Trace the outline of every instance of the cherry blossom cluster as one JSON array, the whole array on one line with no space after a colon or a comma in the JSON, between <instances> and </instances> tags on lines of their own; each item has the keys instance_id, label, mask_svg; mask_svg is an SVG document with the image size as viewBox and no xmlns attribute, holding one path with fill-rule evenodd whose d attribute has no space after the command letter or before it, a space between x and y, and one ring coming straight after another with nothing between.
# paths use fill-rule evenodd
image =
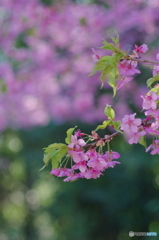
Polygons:
<instances>
[{"instance_id":1,"label":"cherry blossom cluster","mask_svg":"<svg viewBox=\"0 0 159 240\"><path fill-rule=\"evenodd\" d=\"M146 118L143 120L139 118L135 118L136 114L136 113L128 115L125 115L122 119L121 126L121 130L125 133L128 138L128 140L129 144L138 143L140 140L142 136L149 135L155 136L157 139L159 136L159 104L158 106L159 98L159 86L157 83L153 88L148 91L146 95L140 95L143 100L142 105L142 109ZM152 144L145 150L148 151L152 148L151 154L155 154L158 153L158 140L153 140ZM157 74L159 73L158 68L159 70L159 65L154 65L152 72L153 77L158 75ZM159 62L159 55L158 53L156 57Z\"/></svg>"},{"instance_id":2,"label":"cherry blossom cluster","mask_svg":"<svg viewBox=\"0 0 159 240\"><path fill-rule=\"evenodd\" d=\"M116 152L110 150L105 152L106 153L101 153L102 148L105 144L105 142L109 143L110 139L109 140L110 136L105 136L105 138L101 139L97 133L93 132L91 136L88 137L92 138L90 139L96 141L88 145L86 142L82 137L84 134L79 131L78 131L73 135L71 137L71 142L68 146L68 151L67 158L71 158L71 168L61 167L52 170L50 173L58 177L66 177L63 182L78 180L76 179L82 178L91 179L91 178L95 179L100 177L107 168L113 168L116 164L120 164L120 162L112 160L117 159L120 157L120 154ZM99 147L99 151L97 151L98 146Z\"/></svg>"},{"instance_id":3,"label":"cherry blossom cluster","mask_svg":"<svg viewBox=\"0 0 159 240\"><path fill-rule=\"evenodd\" d=\"M139 118L135 118L136 114L136 113L128 115L125 115L122 119L121 128L128 138L129 145L130 144L137 143L140 141L141 137L147 135L145 134L154 136L158 138L159 136L159 109L157 104L159 99L159 95L155 92L153 91L149 91L145 96L141 96L143 99L142 109L146 111L144 113L146 118L143 120ZM159 152L155 151L159 146L158 145L158 140L154 140L152 144L145 151L149 151L152 147L154 151L151 152L151 154L155 154ZM157 84L155 89L155 86L154 89L159 90Z\"/></svg>"},{"instance_id":4,"label":"cherry blossom cluster","mask_svg":"<svg viewBox=\"0 0 159 240\"><path fill-rule=\"evenodd\" d=\"M157 61L152 61L142 60L139 55L146 52L148 48L146 44L144 44L140 46L135 45L132 55L125 54L123 59L120 60L118 65L119 73L119 84L121 81L120 87L124 86L123 82L130 76L140 72L137 68L138 61L145 63L149 63L153 64L152 73L152 78L148 79L147 83L150 89L145 95L141 95L142 103L142 110L144 114L144 119L138 118L136 117L136 113L125 115L121 121L115 121L115 112L110 105L106 105L104 112L108 119L103 122L103 124L97 126L96 130L92 131L92 135L85 134L78 131L73 135L72 132L74 128L67 131L66 143L69 143L66 157L63 162L60 162L59 167L52 170L50 173L58 177L66 177L63 181L73 181L82 178L91 179L100 177L107 168L113 167L121 162L112 160L120 158L120 154L111 150L109 144L113 137L119 134L124 134L128 140L129 145L139 143L146 147L145 140L146 142L145 136L150 135L157 138L159 137L159 84L155 84L152 88L151 85L159 80L158 63L159 65L159 54L156 55ZM112 127L117 131L110 135L105 135L103 139L95 132L99 129L104 129L108 126ZM153 140L151 145L146 148L146 152L150 150L152 155L159 154L159 139ZM99 64L96 66L101 66L100 58L93 49L95 64ZM103 152L103 148L106 144L108 147L108 151ZM71 160L71 168L66 167L69 160ZM107 41L105 46L108 47L112 46ZM84 137L89 139L85 142ZM65 168L63 165L66 160ZM114 42L118 42L117 38ZM119 90L118 86L117 90Z\"/></svg>"},{"instance_id":5,"label":"cherry blossom cluster","mask_svg":"<svg viewBox=\"0 0 159 240\"><path fill-rule=\"evenodd\" d=\"M137 68L138 62L135 60L140 59L140 55L138 54L146 53L148 50L148 48L146 44L144 44L140 46L135 45L135 47L132 54L130 56L129 54L129 59L124 59L120 62L119 66L120 80L117 86L117 90L118 90L133 79L133 77L130 77L137 73L141 73L140 72Z\"/></svg>"},{"instance_id":6,"label":"cherry blossom cluster","mask_svg":"<svg viewBox=\"0 0 159 240\"><path fill-rule=\"evenodd\" d=\"M102 37L107 38L116 29L121 36L121 44L123 49L131 49L135 42L146 42L150 44L158 38L159 28L158 22L159 20L159 2L155 1L135 0L130 2L126 0L118 1L107 0L108 9L98 4L77 4L67 0L53 1L53 5L49 7L44 5L40 0L29 0L25 1L19 0L1 0L0 5L0 25L1 29L0 42L0 87L1 91L0 98L0 130L4 130L8 127L20 128L24 128L32 126L47 125L49 121L53 120L58 124L66 121L79 119L77 120L92 123L103 121L105 117L102 110L106 103L113 105L113 100L106 83L103 90L109 91L107 95L99 95L100 83L97 76L87 77L93 65L91 57L91 49L100 46ZM121 101L116 101L115 109L119 119L125 114L132 113L127 103L128 93L129 89L133 88L136 93L133 97L134 104L138 107L140 103L140 95L146 94L143 86L139 87L135 81L131 81L132 75L125 76L123 75L119 82L118 88L120 89L118 96ZM148 52L148 57L155 55L156 50L152 50ZM99 55L104 54L99 49ZM158 71L156 66L153 72ZM125 65L124 60L120 65ZM130 80L129 85L125 83ZM137 69L132 64L133 69ZM124 88L120 87L124 83ZM96 94L96 100L93 99ZM117 111L120 107L121 111Z\"/></svg>"}]
</instances>

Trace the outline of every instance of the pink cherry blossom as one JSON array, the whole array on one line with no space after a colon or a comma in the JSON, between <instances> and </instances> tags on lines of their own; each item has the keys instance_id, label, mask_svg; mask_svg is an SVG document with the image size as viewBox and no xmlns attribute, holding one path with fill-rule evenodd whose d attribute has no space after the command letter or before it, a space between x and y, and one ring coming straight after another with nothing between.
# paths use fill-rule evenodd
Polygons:
<instances>
[{"instance_id":1,"label":"pink cherry blossom","mask_svg":"<svg viewBox=\"0 0 159 240\"><path fill-rule=\"evenodd\" d=\"M95 179L100 177L100 175L104 175L99 171L94 169L91 169L87 170L87 171L83 173L83 176L87 179L91 179L91 178Z\"/></svg>"},{"instance_id":2,"label":"pink cherry blossom","mask_svg":"<svg viewBox=\"0 0 159 240\"><path fill-rule=\"evenodd\" d=\"M151 127L144 127L144 129L148 135L149 134L155 136L159 136L159 131L155 129L154 129Z\"/></svg>"},{"instance_id":3,"label":"pink cherry blossom","mask_svg":"<svg viewBox=\"0 0 159 240\"><path fill-rule=\"evenodd\" d=\"M81 149L79 145L76 148L68 150L68 156L72 157L73 163L72 167L69 171L69 172L64 169L60 170L60 174L57 169L52 171L52 175L53 174L57 176L67 175L69 177L64 181L69 181L73 180L77 178L83 177L88 179L92 178L96 178L100 176L104 170L110 167L114 167L116 164L120 164L120 163L116 161L111 161L114 159L118 159L120 156L120 154L116 152L112 151L108 151L103 154L98 153L95 148L91 148L87 150L83 149ZM93 131L93 136L95 136L94 132ZM75 175L79 173L81 175ZM99 134L98 137L99 139Z\"/></svg>"},{"instance_id":4,"label":"pink cherry blossom","mask_svg":"<svg viewBox=\"0 0 159 240\"><path fill-rule=\"evenodd\" d=\"M129 144L133 144L136 143L134 144L138 143L142 135L143 137L146 133L146 131L139 131L141 132L137 132L131 133L131 136L130 134L128 142Z\"/></svg>"},{"instance_id":5,"label":"pink cherry blossom","mask_svg":"<svg viewBox=\"0 0 159 240\"><path fill-rule=\"evenodd\" d=\"M74 135L77 137L82 137L82 134L80 130L78 129L75 133Z\"/></svg>"},{"instance_id":6,"label":"pink cherry blossom","mask_svg":"<svg viewBox=\"0 0 159 240\"><path fill-rule=\"evenodd\" d=\"M154 140L152 144L146 149L146 153L147 152L151 149L153 149L151 152L152 155L159 154L159 140Z\"/></svg>"},{"instance_id":7,"label":"pink cherry blossom","mask_svg":"<svg viewBox=\"0 0 159 240\"><path fill-rule=\"evenodd\" d=\"M103 156L104 158L107 162L113 160L113 159L117 159L120 158L120 154L114 151L106 151L104 155Z\"/></svg>"},{"instance_id":8,"label":"pink cherry blossom","mask_svg":"<svg viewBox=\"0 0 159 240\"><path fill-rule=\"evenodd\" d=\"M78 179L84 177L79 173L73 173L69 175L69 176L62 181L67 182L72 181L70 182L75 181Z\"/></svg>"},{"instance_id":9,"label":"pink cherry blossom","mask_svg":"<svg viewBox=\"0 0 159 240\"><path fill-rule=\"evenodd\" d=\"M107 162L107 167L111 168L115 168L113 167L117 164L122 164L120 162L116 161L111 161Z\"/></svg>"},{"instance_id":10,"label":"pink cherry blossom","mask_svg":"<svg viewBox=\"0 0 159 240\"><path fill-rule=\"evenodd\" d=\"M89 149L86 154L87 154L87 155L89 159L93 159L98 157L98 154L96 150L94 149Z\"/></svg>"},{"instance_id":11,"label":"pink cherry blossom","mask_svg":"<svg viewBox=\"0 0 159 240\"><path fill-rule=\"evenodd\" d=\"M70 148L78 147L81 146L85 146L86 144L86 142L82 139L80 139L82 138L78 139L77 134L80 134L78 133L76 134L71 136L71 143L67 146Z\"/></svg>"},{"instance_id":12,"label":"pink cherry blossom","mask_svg":"<svg viewBox=\"0 0 159 240\"><path fill-rule=\"evenodd\" d=\"M49 173L54 175L57 176L60 174L60 169L58 168L59 169L54 169Z\"/></svg>"},{"instance_id":13,"label":"pink cherry blossom","mask_svg":"<svg viewBox=\"0 0 159 240\"><path fill-rule=\"evenodd\" d=\"M80 163L82 161L87 161L88 159L87 153L86 155L85 152L81 150L75 149L77 150L69 150L68 153L72 158L75 163Z\"/></svg>"},{"instance_id":14,"label":"pink cherry blossom","mask_svg":"<svg viewBox=\"0 0 159 240\"><path fill-rule=\"evenodd\" d=\"M154 122L151 124L151 128L154 130L159 129L159 118L156 118Z\"/></svg>"},{"instance_id":15,"label":"pink cherry blossom","mask_svg":"<svg viewBox=\"0 0 159 240\"><path fill-rule=\"evenodd\" d=\"M122 87L127 83L131 81L133 78L131 77L126 77L122 79L118 82L117 86L117 90L118 90Z\"/></svg>"},{"instance_id":16,"label":"pink cherry blossom","mask_svg":"<svg viewBox=\"0 0 159 240\"><path fill-rule=\"evenodd\" d=\"M57 169L54 169L49 173L59 177L69 176L72 171L71 169L67 168L61 168Z\"/></svg>"},{"instance_id":17,"label":"pink cherry blossom","mask_svg":"<svg viewBox=\"0 0 159 240\"><path fill-rule=\"evenodd\" d=\"M147 110L151 108L152 109L156 109L157 105L156 101L158 98L158 96L155 92L151 91L146 95L145 96L141 96L143 99L142 108Z\"/></svg>"},{"instance_id":18,"label":"pink cherry blossom","mask_svg":"<svg viewBox=\"0 0 159 240\"><path fill-rule=\"evenodd\" d=\"M128 60L122 60L119 65L119 71L121 76L127 76L134 75L136 73L140 73L140 72L137 68L136 70L137 63L136 61Z\"/></svg>"},{"instance_id":19,"label":"pink cherry blossom","mask_svg":"<svg viewBox=\"0 0 159 240\"><path fill-rule=\"evenodd\" d=\"M159 53L157 53L156 58L159 62Z\"/></svg>"},{"instance_id":20,"label":"pink cherry blossom","mask_svg":"<svg viewBox=\"0 0 159 240\"><path fill-rule=\"evenodd\" d=\"M81 161L77 163L72 166L72 169L75 170L79 169L81 173L82 172L85 172L87 169L87 165L86 161Z\"/></svg>"},{"instance_id":21,"label":"pink cherry blossom","mask_svg":"<svg viewBox=\"0 0 159 240\"><path fill-rule=\"evenodd\" d=\"M153 68L153 73L152 71L153 76L157 75L159 72L159 65L155 65Z\"/></svg>"},{"instance_id":22,"label":"pink cherry blossom","mask_svg":"<svg viewBox=\"0 0 159 240\"><path fill-rule=\"evenodd\" d=\"M121 126L121 130L128 132L130 132L134 133L138 131L138 128L141 124L141 119L137 118L135 120L135 117L136 113L128 115L127 116L126 114L122 120Z\"/></svg>"},{"instance_id":23,"label":"pink cherry blossom","mask_svg":"<svg viewBox=\"0 0 159 240\"><path fill-rule=\"evenodd\" d=\"M145 44L143 44L140 46L135 45L135 47L134 51L138 53L146 53L148 50L148 46Z\"/></svg>"},{"instance_id":24,"label":"pink cherry blossom","mask_svg":"<svg viewBox=\"0 0 159 240\"><path fill-rule=\"evenodd\" d=\"M145 112L145 116L151 116L155 118L159 118L159 109L150 109L146 111Z\"/></svg>"},{"instance_id":25,"label":"pink cherry blossom","mask_svg":"<svg viewBox=\"0 0 159 240\"><path fill-rule=\"evenodd\" d=\"M107 168L107 164L105 160L101 157L100 156L97 158L89 160L87 164L89 168L90 167L94 169L99 171L103 171Z\"/></svg>"}]
</instances>

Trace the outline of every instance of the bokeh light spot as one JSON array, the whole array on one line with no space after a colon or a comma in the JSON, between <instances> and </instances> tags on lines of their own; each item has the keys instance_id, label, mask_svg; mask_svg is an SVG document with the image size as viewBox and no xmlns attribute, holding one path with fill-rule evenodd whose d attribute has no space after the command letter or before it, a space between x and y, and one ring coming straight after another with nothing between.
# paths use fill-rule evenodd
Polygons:
<instances>
[{"instance_id":1,"label":"bokeh light spot","mask_svg":"<svg viewBox=\"0 0 159 240\"><path fill-rule=\"evenodd\" d=\"M22 143L19 138L15 137L16 138L13 138L9 141L8 146L11 151L15 152L19 152L22 148Z\"/></svg>"}]
</instances>

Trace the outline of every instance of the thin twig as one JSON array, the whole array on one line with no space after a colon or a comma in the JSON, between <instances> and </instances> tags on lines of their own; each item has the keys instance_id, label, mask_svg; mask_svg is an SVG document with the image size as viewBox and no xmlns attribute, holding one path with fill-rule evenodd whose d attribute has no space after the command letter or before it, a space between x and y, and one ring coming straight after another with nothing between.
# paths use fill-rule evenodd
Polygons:
<instances>
[{"instance_id":1,"label":"thin twig","mask_svg":"<svg viewBox=\"0 0 159 240\"><path fill-rule=\"evenodd\" d=\"M127 56L123 59L129 60L136 61L144 63L146 63L149 64L147 63L159 64L159 61L154 61L139 59L129 57L131 56Z\"/></svg>"},{"instance_id":2,"label":"thin twig","mask_svg":"<svg viewBox=\"0 0 159 240\"><path fill-rule=\"evenodd\" d=\"M91 143L84 146L85 147L87 147L92 146L92 147L97 144L97 142L101 140L106 143L107 142L111 141L113 138L114 137L120 134L120 132L116 132L110 135L107 136L109 137L97 139L96 142Z\"/></svg>"}]
</instances>

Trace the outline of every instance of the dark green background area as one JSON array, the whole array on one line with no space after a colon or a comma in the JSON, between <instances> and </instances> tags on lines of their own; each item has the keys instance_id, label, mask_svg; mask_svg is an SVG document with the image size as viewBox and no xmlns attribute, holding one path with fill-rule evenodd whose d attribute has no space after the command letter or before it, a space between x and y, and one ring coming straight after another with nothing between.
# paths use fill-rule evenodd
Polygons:
<instances>
[{"instance_id":1,"label":"dark green background area","mask_svg":"<svg viewBox=\"0 0 159 240\"><path fill-rule=\"evenodd\" d=\"M131 238L128 235L129 231L140 232L157 232L159 228L159 165L158 156L152 156L148 153L145 153L144 147L137 145L129 145L118 136L113 142L111 146L114 151L118 151L121 155L121 165L117 165L115 168L107 169L101 178L89 180L83 179L70 183L64 183L61 178L57 178L49 174L50 169L49 167L39 173L39 169L43 166L42 159L43 155L42 148L53 142L63 142L66 130L71 126L75 126L73 122L65 125L57 126L51 123L48 127L34 128L24 131L18 131L8 130L1 135L1 162L0 166L1 170L0 181L0 240L7 240L88 240L126 240ZM78 123L79 128L84 132L89 132L95 127ZM157 237L145 237L145 239L157 239ZM144 240L144 237L139 238Z\"/></svg>"},{"instance_id":2,"label":"dark green background area","mask_svg":"<svg viewBox=\"0 0 159 240\"><path fill-rule=\"evenodd\" d=\"M105 7L108 7L108 4L101 0L72 0L72 2L74 2L78 4L92 4L94 3L99 4ZM41 2L45 5L47 6L51 6L53 4L61 2L66 2L63 0L38 0Z\"/></svg>"}]
</instances>

